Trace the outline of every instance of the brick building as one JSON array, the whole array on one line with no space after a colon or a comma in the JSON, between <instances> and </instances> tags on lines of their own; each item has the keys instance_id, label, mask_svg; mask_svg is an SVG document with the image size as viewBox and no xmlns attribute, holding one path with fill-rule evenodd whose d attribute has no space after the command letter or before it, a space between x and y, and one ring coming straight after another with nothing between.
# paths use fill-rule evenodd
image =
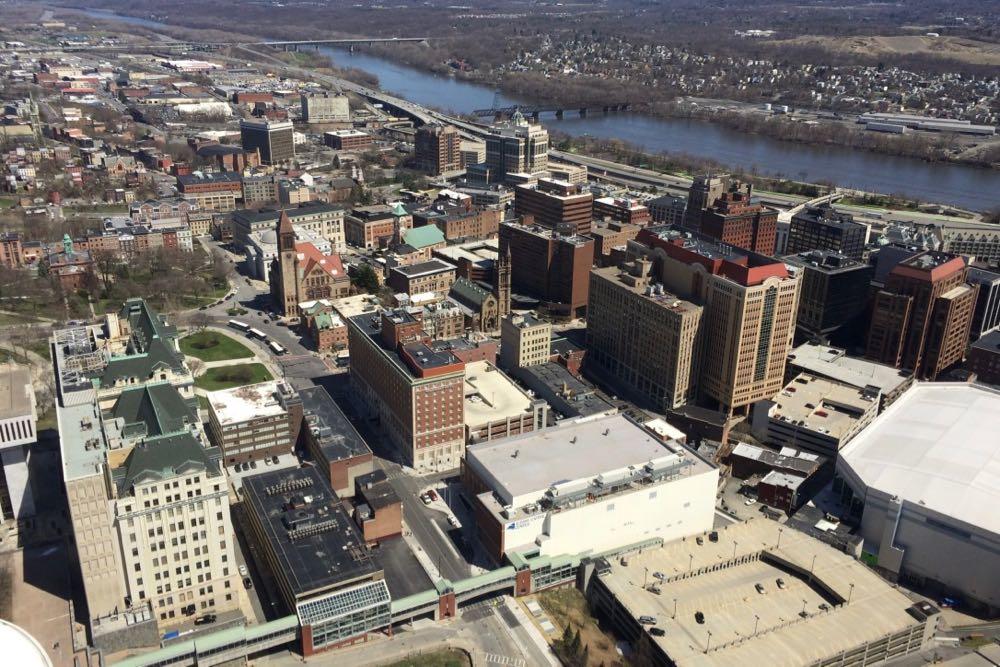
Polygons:
<instances>
[{"instance_id":1,"label":"brick building","mask_svg":"<svg viewBox=\"0 0 1000 667\"><path fill-rule=\"evenodd\" d=\"M594 220L609 219L621 223L642 226L649 224L651 217L650 210L644 205L634 200L613 197L594 198L593 205L593 216Z\"/></svg>"},{"instance_id":2,"label":"brick building","mask_svg":"<svg viewBox=\"0 0 1000 667\"><path fill-rule=\"evenodd\" d=\"M461 136L456 128L435 123L424 125L417 129L414 142L414 156L417 168L427 172L433 176L462 169L461 156Z\"/></svg>"},{"instance_id":3,"label":"brick building","mask_svg":"<svg viewBox=\"0 0 1000 667\"><path fill-rule=\"evenodd\" d=\"M207 393L209 408L209 434L214 444L220 448L226 465L249 462L291 453L298 435L302 417L302 402L296 392L284 382L270 381Z\"/></svg>"},{"instance_id":4,"label":"brick building","mask_svg":"<svg viewBox=\"0 0 1000 667\"><path fill-rule=\"evenodd\" d=\"M350 279L338 255L324 255L312 243L297 243L288 213L282 210L279 217L277 233L278 239L278 255L273 262L270 273L272 298L285 316L298 316L298 303L314 300L338 298L347 295L350 289Z\"/></svg>"},{"instance_id":5,"label":"brick building","mask_svg":"<svg viewBox=\"0 0 1000 667\"><path fill-rule=\"evenodd\" d=\"M412 295L428 293L435 293L441 298L447 295L456 279L456 269L453 265L438 259L432 259L427 261L412 265L395 267L389 271L387 283L394 292Z\"/></svg>"},{"instance_id":6,"label":"brick building","mask_svg":"<svg viewBox=\"0 0 1000 667\"><path fill-rule=\"evenodd\" d=\"M771 256L775 251L777 227L777 211L752 200L752 187L748 185L742 187L735 185L725 192L706 210L702 213L699 231L703 234L731 245L764 255Z\"/></svg>"},{"instance_id":7,"label":"brick building","mask_svg":"<svg viewBox=\"0 0 1000 667\"><path fill-rule=\"evenodd\" d=\"M363 439L326 390L319 386L303 389L298 393L301 401L302 435L301 441L321 471L327 476L331 486L340 498L353 496L356 478L372 472L374 468L373 454Z\"/></svg>"},{"instance_id":8,"label":"brick building","mask_svg":"<svg viewBox=\"0 0 1000 667\"><path fill-rule=\"evenodd\" d=\"M593 217L593 194L583 191L582 186L563 181L543 178L538 180L537 185L519 185L514 188L515 194L514 198L515 212L517 216L532 216L535 224L554 229L565 225L571 227L577 234L587 234L590 230Z\"/></svg>"}]
</instances>

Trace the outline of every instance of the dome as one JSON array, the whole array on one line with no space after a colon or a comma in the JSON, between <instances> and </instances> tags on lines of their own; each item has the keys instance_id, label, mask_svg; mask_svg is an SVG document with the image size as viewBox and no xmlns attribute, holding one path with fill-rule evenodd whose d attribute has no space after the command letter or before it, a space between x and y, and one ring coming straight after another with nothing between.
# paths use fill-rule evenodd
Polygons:
<instances>
[{"instance_id":1,"label":"dome","mask_svg":"<svg viewBox=\"0 0 1000 667\"><path fill-rule=\"evenodd\" d=\"M5 656L4 663L21 667L52 667L52 663L49 657L35 639L23 629L16 625L0 619L0 648Z\"/></svg>"},{"instance_id":2,"label":"dome","mask_svg":"<svg viewBox=\"0 0 1000 667\"><path fill-rule=\"evenodd\" d=\"M278 240L276 231L272 229L268 229L261 233L261 239L264 243L269 244L277 244Z\"/></svg>"}]
</instances>

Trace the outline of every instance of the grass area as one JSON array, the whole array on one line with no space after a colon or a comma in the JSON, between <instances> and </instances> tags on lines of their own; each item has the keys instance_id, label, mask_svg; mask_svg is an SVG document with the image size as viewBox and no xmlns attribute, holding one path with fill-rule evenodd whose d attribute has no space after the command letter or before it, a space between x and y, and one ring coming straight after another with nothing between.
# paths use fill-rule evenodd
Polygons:
<instances>
[{"instance_id":1,"label":"grass area","mask_svg":"<svg viewBox=\"0 0 1000 667\"><path fill-rule=\"evenodd\" d=\"M240 342L220 332L204 330L186 336L180 339L179 343L181 351L186 355L195 357L207 362L235 359L250 358L254 356L253 352Z\"/></svg>"},{"instance_id":2,"label":"grass area","mask_svg":"<svg viewBox=\"0 0 1000 667\"><path fill-rule=\"evenodd\" d=\"M195 386L208 391L214 391L267 381L273 378L264 365L259 363L251 363L211 368L195 379Z\"/></svg>"},{"instance_id":3,"label":"grass area","mask_svg":"<svg viewBox=\"0 0 1000 667\"><path fill-rule=\"evenodd\" d=\"M207 412L210 408L210 404L206 396L198 395L197 398L198 398L199 408Z\"/></svg>"},{"instance_id":4,"label":"grass area","mask_svg":"<svg viewBox=\"0 0 1000 667\"><path fill-rule=\"evenodd\" d=\"M234 317L244 315L246 315L248 311L241 307L234 307L230 308L226 311L229 316Z\"/></svg>"},{"instance_id":5,"label":"grass area","mask_svg":"<svg viewBox=\"0 0 1000 667\"><path fill-rule=\"evenodd\" d=\"M0 326L14 325L18 324L38 322L39 320L30 316L26 315L4 312L0 312Z\"/></svg>"},{"instance_id":6,"label":"grass area","mask_svg":"<svg viewBox=\"0 0 1000 667\"><path fill-rule=\"evenodd\" d=\"M400 661L392 663L387 667L471 667L472 664L467 654L461 651L453 649L444 649L438 651L417 655L410 656Z\"/></svg>"},{"instance_id":7,"label":"grass area","mask_svg":"<svg viewBox=\"0 0 1000 667\"><path fill-rule=\"evenodd\" d=\"M581 651L585 646L589 664L598 665L602 664L608 667L624 664L615 647L615 641L612 635L603 631L591 614L586 600L580 591L575 588L564 588L542 592L537 597L538 601L558 630L555 637L561 637L568 625L574 633L579 632Z\"/></svg>"},{"instance_id":8,"label":"grass area","mask_svg":"<svg viewBox=\"0 0 1000 667\"><path fill-rule=\"evenodd\" d=\"M17 205L18 200L14 198L8 197L0 197L0 208L11 208Z\"/></svg>"}]
</instances>

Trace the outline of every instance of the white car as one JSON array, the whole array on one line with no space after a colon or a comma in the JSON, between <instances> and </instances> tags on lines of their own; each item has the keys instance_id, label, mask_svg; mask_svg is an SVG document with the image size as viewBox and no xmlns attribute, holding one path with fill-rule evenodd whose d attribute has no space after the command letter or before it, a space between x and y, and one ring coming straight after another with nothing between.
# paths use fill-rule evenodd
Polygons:
<instances>
[{"instance_id":1,"label":"white car","mask_svg":"<svg viewBox=\"0 0 1000 667\"><path fill-rule=\"evenodd\" d=\"M459 522L455 516L451 515L448 518L448 523L453 527L457 527L459 526Z\"/></svg>"},{"instance_id":2,"label":"white car","mask_svg":"<svg viewBox=\"0 0 1000 667\"><path fill-rule=\"evenodd\" d=\"M244 577L248 576L248 570L246 566L247 565L241 564L238 568L239 574Z\"/></svg>"},{"instance_id":3,"label":"white car","mask_svg":"<svg viewBox=\"0 0 1000 667\"><path fill-rule=\"evenodd\" d=\"M756 500L751 498L752 499L747 499L744 504L749 507L750 506L752 506L756 504Z\"/></svg>"}]
</instances>

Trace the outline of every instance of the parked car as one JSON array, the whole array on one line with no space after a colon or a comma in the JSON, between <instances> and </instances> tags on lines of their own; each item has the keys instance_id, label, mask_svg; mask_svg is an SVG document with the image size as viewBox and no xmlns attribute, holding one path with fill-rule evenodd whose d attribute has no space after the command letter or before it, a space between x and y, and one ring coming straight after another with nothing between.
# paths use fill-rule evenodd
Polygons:
<instances>
[{"instance_id":1,"label":"parked car","mask_svg":"<svg viewBox=\"0 0 1000 667\"><path fill-rule=\"evenodd\" d=\"M654 626L649 629L649 632L652 636L661 637L665 635L665 631L663 629Z\"/></svg>"},{"instance_id":2,"label":"parked car","mask_svg":"<svg viewBox=\"0 0 1000 667\"><path fill-rule=\"evenodd\" d=\"M249 590L253 588L253 584L251 579L247 576L246 575L243 579L243 584L245 588Z\"/></svg>"},{"instance_id":3,"label":"parked car","mask_svg":"<svg viewBox=\"0 0 1000 667\"><path fill-rule=\"evenodd\" d=\"M252 469L256 469L257 467L256 461L250 461L250 463L249 464Z\"/></svg>"},{"instance_id":4,"label":"parked car","mask_svg":"<svg viewBox=\"0 0 1000 667\"><path fill-rule=\"evenodd\" d=\"M653 572L653 577L661 581L665 579L666 579L666 575L662 572L656 571L657 572Z\"/></svg>"},{"instance_id":5,"label":"parked car","mask_svg":"<svg viewBox=\"0 0 1000 667\"><path fill-rule=\"evenodd\" d=\"M432 499L430 500L437 500L438 496L436 492L432 489L431 489L427 491L427 495Z\"/></svg>"},{"instance_id":6,"label":"parked car","mask_svg":"<svg viewBox=\"0 0 1000 667\"><path fill-rule=\"evenodd\" d=\"M428 494L425 493L420 495L420 498L422 502L426 505L430 505L432 501L431 500Z\"/></svg>"},{"instance_id":7,"label":"parked car","mask_svg":"<svg viewBox=\"0 0 1000 667\"><path fill-rule=\"evenodd\" d=\"M244 577L248 576L248 570L245 564L240 564L238 567L238 571L241 576Z\"/></svg>"},{"instance_id":8,"label":"parked car","mask_svg":"<svg viewBox=\"0 0 1000 667\"><path fill-rule=\"evenodd\" d=\"M784 580L781 578L777 578L776 580L776 584L778 588L782 590L786 588L786 584Z\"/></svg>"},{"instance_id":9,"label":"parked car","mask_svg":"<svg viewBox=\"0 0 1000 667\"><path fill-rule=\"evenodd\" d=\"M745 506L752 506L756 504L756 500L752 498L749 498L744 502Z\"/></svg>"},{"instance_id":10,"label":"parked car","mask_svg":"<svg viewBox=\"0 0 1000 667\"><path fill-rule=\"evenodd\" d=\"M196 618L194 622L195 625L198 626L212 623L216 621L216 614L209 613Z\"/></svg>"},{"instance_id":11,"label":"parked car","mask_svg":"<svg viewBox=\"0 0 1000 667\"><path fill-rule=\"evenodd\" d=\"M273 456L272 459L271 458L273 464L278 464L279 462L279 457L277 456Z\"/></svg>"},{"instance_id":12,"label":"parked car","mask_svg":"<svg viewBox=\"0 0 1000 667\"><path fill-rule=\"evenodd\" d=\"M695 614L695 619L698 624L704 624L705 618L704 620L704 615L702 612L698 611Z\"/></svg>"},{"instance_id":13,"label":"parked car","mask_svg":"<svg viewBox=\"0 0 1000 667\"><path fill-rule=\"evenodd\" d=\"M755 586L755 590L760 594L765 594L765 590L762 584L760 583L756 583Z\"/></svg>"},{"instance_id":14,"label":"parked car","mask_svg":"<svg viewBox=\"0 0 1000 667\"><path fill-rule=\"evenodd\" d=\"M655 617L647 615L641 615L638 620L640 624L645 625L655 625L657 621Z\"/></svg>"},{"instance_id":15,"label":"parked car","mask_svg":"<svg viewBox=\"0 0 1000 667\"><path fill-rule=\"evenodd\" d=\"M448 520L449 525L453 527L457 527L459 526L459 522L455 516L451 515L449 515Z\"/></svg>"}]
</instances>

